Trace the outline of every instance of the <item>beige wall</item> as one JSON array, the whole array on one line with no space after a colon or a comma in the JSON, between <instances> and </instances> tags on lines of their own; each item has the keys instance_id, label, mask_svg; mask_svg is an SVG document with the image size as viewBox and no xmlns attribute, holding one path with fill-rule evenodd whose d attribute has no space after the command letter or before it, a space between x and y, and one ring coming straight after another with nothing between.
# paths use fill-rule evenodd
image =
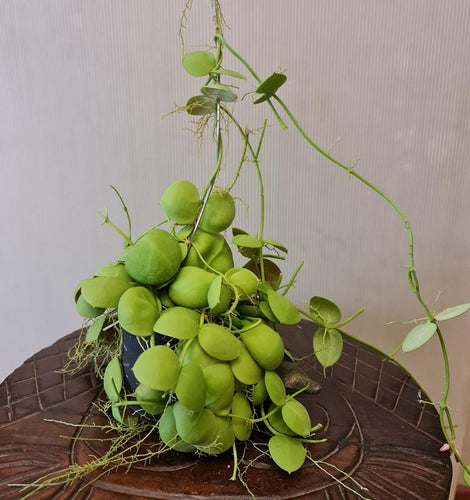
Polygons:
<instances>
[{"instance_id":1,"label":"beige wall","mask_svg":"<svg viewBox=\"0 0 470 500\"><path fill-rule=\"evenodd\" d=\"M184 177L202 186L211 170L214 154L209 139L199 150L188 131L186 115L163 116L198 91L199 83L181 70L178 25L182 0L1 0L0 5L0 220L2 240L0 255L2 264L0 326L4 342L0 357L0 380L35 351L80 326L72 299L75 283L118 256L120 239L101 223L97 213L107 204L112 218L124 225L122 214L107 184L116 185L127 201L137 234L162 218L157 202L166 184ZM466 0L342 0L251 1L227 0L222 5L231 30L226 37L264 77L280 69L287 70L288 82L280 93L309 133L326 149L337 140L332 153L347 164L359 160L356 170L385 190L403 209L415 229L416 263L425 299L431 302L442 291L436 309L469 301L470 251L469 223L470 201L469 147L470 3ZM287 276L302 258L306 263L291 298L301 305L312 295L325 295L340 304L346 316L363 306L367 311L351 325L350 332L390 353L401 340L409 327L387 322L408 320L423 315L407 285L407 235L398 216L373 193L314 153L291 129L282 133L265 107L247 111L249 98L237 107L242 123L257 128L265 115L271 120L261 160L266 178L267 214L266 235L285 243L290 248ZM444 325L453 367L451 402L462 439L468 406L470 319L467 315ZM421 352L399 357L435 400L440 397L443 378L437 342L432 340ZM195 0L185 33L188 48L211 43L210 5L207 0ZM255 176L247 169L235 194L250 206L240 203L237 224L256 232L257 209ZM233 135L221 185L229 181L239 154L238 138ZM228 66L239 71L242 67L225 56Z\"/></svg>"}]
</instances>

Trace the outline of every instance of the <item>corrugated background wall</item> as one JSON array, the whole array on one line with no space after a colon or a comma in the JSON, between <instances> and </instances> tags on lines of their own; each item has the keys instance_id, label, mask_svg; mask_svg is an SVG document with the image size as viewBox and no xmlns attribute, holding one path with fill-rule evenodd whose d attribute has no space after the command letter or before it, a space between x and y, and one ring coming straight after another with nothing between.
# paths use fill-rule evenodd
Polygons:
<instances>
[{"instance_id":1,"label":"corrugated background wall","mask_svg":"<svg viewBox=\"0 0 470 500\"><path fill-rule=\"evenodd\" d=\"M178 34L183 1L164 0L0 0L0 220L1 230L0 380L33 353L81 325L73 304L74 285L119 255L120 238L107 227L102 227L97 212L107 205L112 219L123 226L126 221L108 185L116 185L128 204L136 235L163 218L157 203L166 185L183 177L202 187L213 167L214 148L208 133L200 146L195 141L186 114L166 114L198 92L201 82L186 75L180 65L182 50ZM470 300L469 52L470 3L466 0L357 0L348 2L337 0L226 0L223 4L228 40L264 78L274 71L287 70L288 82L279 92L310 136L348 166L359 160L355 170L383 189L405 212L415 231L417 269L425 299L432 304L441 291L435 310ZM288 276L302 259L306 262L290 298L303 306L312 295L325 295L341 305L345 316L364 306L367 311L349 327L350 332L390 353L401 342L410 325L386 323L423 316L407 283L408 239L402 221L377 195L315 153L291 127L282 132L267 107L250 107L251 95L233 108L242 123L255 130L266 116L270 121L261 158L265 179L267 214L265 236L284 242L290 250L284 273ZM466 316L444 325L454 371L451 401L462 440L468 407L470 316ZM439 399L444 378L436 339L417 353L399 356L433 398ZM183 33L187 50L211 46L213 30L210 0L195 0ZM252 168L246 167L234 195L239 198L237 224L255 233L258 226L257 182ZM235 132L225 142L228 149L219 185L230 183L242 146ZM225 54L226 67L240 71L242 66ZM239 90L240 95L256 88L251 80Z\"/></svg>"}]
</instances>

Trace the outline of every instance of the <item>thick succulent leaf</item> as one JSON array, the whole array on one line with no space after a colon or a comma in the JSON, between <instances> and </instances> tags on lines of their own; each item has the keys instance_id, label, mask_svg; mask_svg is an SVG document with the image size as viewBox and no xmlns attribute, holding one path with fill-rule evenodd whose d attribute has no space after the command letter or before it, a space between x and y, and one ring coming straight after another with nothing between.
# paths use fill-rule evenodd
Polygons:
<instances>
[{"instance_id":1,"label":"thick succulent leaf","mask_svg":"<svg viewBox=\"0 0 470 500\"><path fill-rule=\"evenodd\" d=\"M286 436L276 435L271 437L268 445L270 454L275 463L282 469L288 472L289 474L301 468L304 463L306 455L306 451L301 441Z\"/></svg>"},{"instance_id":2,"label":"thick succulent leaf","mask_svg":"<svg viewBox=\"0 0 470 500\"><path fill-rule=\"evenodd\" d=\"M167 346L161 345L156 345L142 352L136 361L132 369L137 380L141 383L155 390L167 391L175 386L178 380L179 372L179 364L177 356L172 349Z\"/></svg>"},{"instance_id":3,"label":"thick succulent leaf","mask_svg":"<svg viewBox=\"0 0 470 500\"><path fill-rule=\"evenodd\" d=\"M402 351L407 352L412 351L420 347L430 340L436 331L438 326L434 323L428 322L417 324L409 333L408 333L402 345Z\"/></svg>"},{"instance_id":4,"label":"thick succulent leaf","mask_svg":"<svg viewBox=\"0 0 470 500\"><path fill-rule=\"evenodd\" d=\"M465 313L470 310L470 303L464 303L453 307L447 308L440 312L435 315L435 319L438 321L442 321L452 319Z\"/></svg>"},{"instance_id":5,"label":"thick succulent leaf","mask_svg":"<svg viewBox=\"0 0 470 500\"><path fill-rule=\"evenodd\" d=\"M300 321L301 317L297 307L290 302L287 298L271 289L268 289L267 293L267 297L269 305L274 315L280 323L290 325L296 324Z\"/></svg>"},{"instance_id":6,"label":"thick succulent leaf","mask_svg":"<svg viewBox=\"0 0 470 500\"><path fill-rule=\"evenodd\" d=\"M93 307L106 308L112 308L117 307L120 298L125 291L132 287L129 283L119 278L107 276L100 276L95 278L85 280L82 284L81 289L82 295L88 304L89 304Z\"/></svg>"},{"instance_id":7,"label":"thick succulent leaf","mask_svg":"<svg viewBox=\"0 0 470 500\"><path fill-rule=\"evenodd\" d=\"M199 331L200 313L194 310L178 306L165 309L155 323L153 330L157 333L170 337L182 340L196 337Z\"/></svg>"},{"instance_id":8,"label":"thick succulent leaf","mask_svg":"<svg viewBox=\"0 0 470 500\"><path fill-rule=\"evenodd\" d=\"M215 66L216 64L216 60L213 54L209 52L200 50L186 53L183 57L182 62L184 68L190 75L198 77L208 75Z\"/></svg>"},{"instance_id":9,"label":"thick succulent leaf","mask_svg":"<svg viewBox=\"0 0 470 500\"><path fill-rule=\"evenodd\" d=\"M283 382L279 375L276 372L267 370L264 378L265 382L265 386L269 397L273 403L277 406L281 406L285 403L286 399L286 390Z\"/></svg>"},{"instance_id":10,"label":"thick succulent leaf","mask_svg":"<svg viewBox=\"0 0 470 500\"><path fill-rule=\"evenodd\" d=\"M325 298L317 296L313 296L310 301L310 312L314 321L319 324L324 326L328 325L332 325L339 322L341 318L341 312L338 306L331 301Z\"/></svg>"},{"instance_id":11,"label":"thick succulent leaf","mask_svg":"<svg viewBox=\"0 0 470 500\"><path fill-rule=\"evenodd\" d=\"M341 355L343 347L343 342L342 335L337 330L321 327L318 328L313 337L313 349L316 357L322 366L326 368L336 363Z\"/></svg>"},{"instance_id":12,"label":"thick succulent leaf","mask_svg":"<svg viewBox=\"0 0 470 500\"><path fill-rule=\"evenodd\" d=\"M281 411L283 420L290 429L297 434L304 437L309 435L311 431L311 420L308 412L304 405L295 399L289 399L283 406Z\"/></svg>"}]
</instances>

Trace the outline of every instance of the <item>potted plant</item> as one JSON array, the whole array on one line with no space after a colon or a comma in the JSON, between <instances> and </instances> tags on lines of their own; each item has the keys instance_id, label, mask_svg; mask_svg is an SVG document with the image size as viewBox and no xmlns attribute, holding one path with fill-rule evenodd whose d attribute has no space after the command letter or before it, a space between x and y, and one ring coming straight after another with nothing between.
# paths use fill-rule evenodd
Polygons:
<instances>
[{"instance_id":1,"label":"potted plant","mask_svg":"<svg viewBox=\"0 0 470 500\"><path fill-rule=\"evenodd\" d=\"M454 427L447 402L449 380L447 355L439 323L468 312L470 304L463 304L434 313L421 296L414 260L413 233L407 218L397 204L352 168L337 160L313 141L277 93L288 78L283 72L274 72L263 80L224 37L220 5L216 0L214 49L185 52L182 62L184 69L196 79L197 92L179 108L196 120L198 131L208 128L214 137L215 165L202 192L189 180L177 180L162 192L160 204L166 218L134 240L131 235L131 221L124 200L115 189L129 222L127 230L119 229L105 212L102 216L104 222L121 235L124 247L115 260L78 284L75 294L78 313L85 318L86 329L71 361L79 364L93 360L108 399L102 410L110 413L122 431L156 428L164 446L179 452L215 455L233 450L234 458L233 478L237 477L236 441L248 441L255 429L268 434L267 451L280 468L291 474L303 466L306 456L304 443L322 442L317 435L319 429L299 399L302 392L319 390L315 383L299 374L300 386L286 388L285 371L296 371L295 363L277 330L280 325L296 325L304 317L317 325L313 338L312 352L323 367L333 366L341 354L343 343L342 328L363 310L343 320L339 307L327 298L312 295L308 309L298 308L287 298L303 263L287 279L282 272L282 263L287 257L287 247L265 234L264 186L259 157L267 125L266 119L256 134L246 131L230 106L238 99L235 83L251 77L253 105L267 105L283 129L288 121L314 150L367 186L391 206L403 222L409 241L408 282L424 312L424 317L410 330L401 347L403 351L414 351L436 335L440 339L446 372L446 381L439 409L444 435L458 462L464 466L466 482L469 472L455 445ZM253 166L259 189L259 229L254 235L233 226L236 206L231 193L247 161ZM224 151L222 132L224 126L239 136L242 144L239 165L234 169L232 184L218 188L217 182ZM243 74L232 70L223 54L231 56L246 68ZM234 264L234 249L244 258L242 264Z\"/></svg>"}]
</instances>

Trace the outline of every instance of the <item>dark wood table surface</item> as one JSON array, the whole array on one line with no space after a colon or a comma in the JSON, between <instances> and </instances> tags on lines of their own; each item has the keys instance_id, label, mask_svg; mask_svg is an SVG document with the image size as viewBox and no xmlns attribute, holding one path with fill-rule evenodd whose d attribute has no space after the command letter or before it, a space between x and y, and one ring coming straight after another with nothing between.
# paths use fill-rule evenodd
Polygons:
<instances>
[{"instance_id":1,"label":"dark wood table surface","mask_svg":"<svg viewBox=\"0 0 470 500\"><path fill-rule=\"evenodd\" d=\"M303 395L301 400L309 409L313 422L320 422L325 426L319 437L327 437L327 442L308 446L312 459L300 470L290 475L273 467L269 460L256 460L243 477L256 499L351 499L355 498L448 500L451 481L451 462L448 454L439 451L443 441L437 412L432 405L421 403L421 390L403 369L384 358L380 353L349 339L345 339L344 353L336 365L326 371L326 377L311 357L303 363L303 368L309 376L321 382L323 389L319 394ZM79 336L76 331L37 353L11 374L0 386L0 498L20 498L22 493L10 483L26 483L74 463L85 464L89 456L100 452L98 442L84 439L71 439L60 436L87 437L79 428L46 421L50 419L75 424L90 424L100 419L93 405L102 395L102 387L90 368L72 376L58 372L66 360L66 353ZM217 457L206 457L170 452L146 465L136 466L126 473L122 470L114 471L89 484L89 477L75 482L72 486L51 488L36 494L33 498L62 499L161 499L192 498L251 499L247 489L238 481L230 481L233 464L230 452ZM287 346L293 354L303 355L311 351L312 326L303 322L300 327L284 327L282 333ZM255 456L249 448L245 456L245 462ZM354 480L366 489L360 490ZM334 478L343 480L340 485Z\"/></svg>"}]
</instances>

